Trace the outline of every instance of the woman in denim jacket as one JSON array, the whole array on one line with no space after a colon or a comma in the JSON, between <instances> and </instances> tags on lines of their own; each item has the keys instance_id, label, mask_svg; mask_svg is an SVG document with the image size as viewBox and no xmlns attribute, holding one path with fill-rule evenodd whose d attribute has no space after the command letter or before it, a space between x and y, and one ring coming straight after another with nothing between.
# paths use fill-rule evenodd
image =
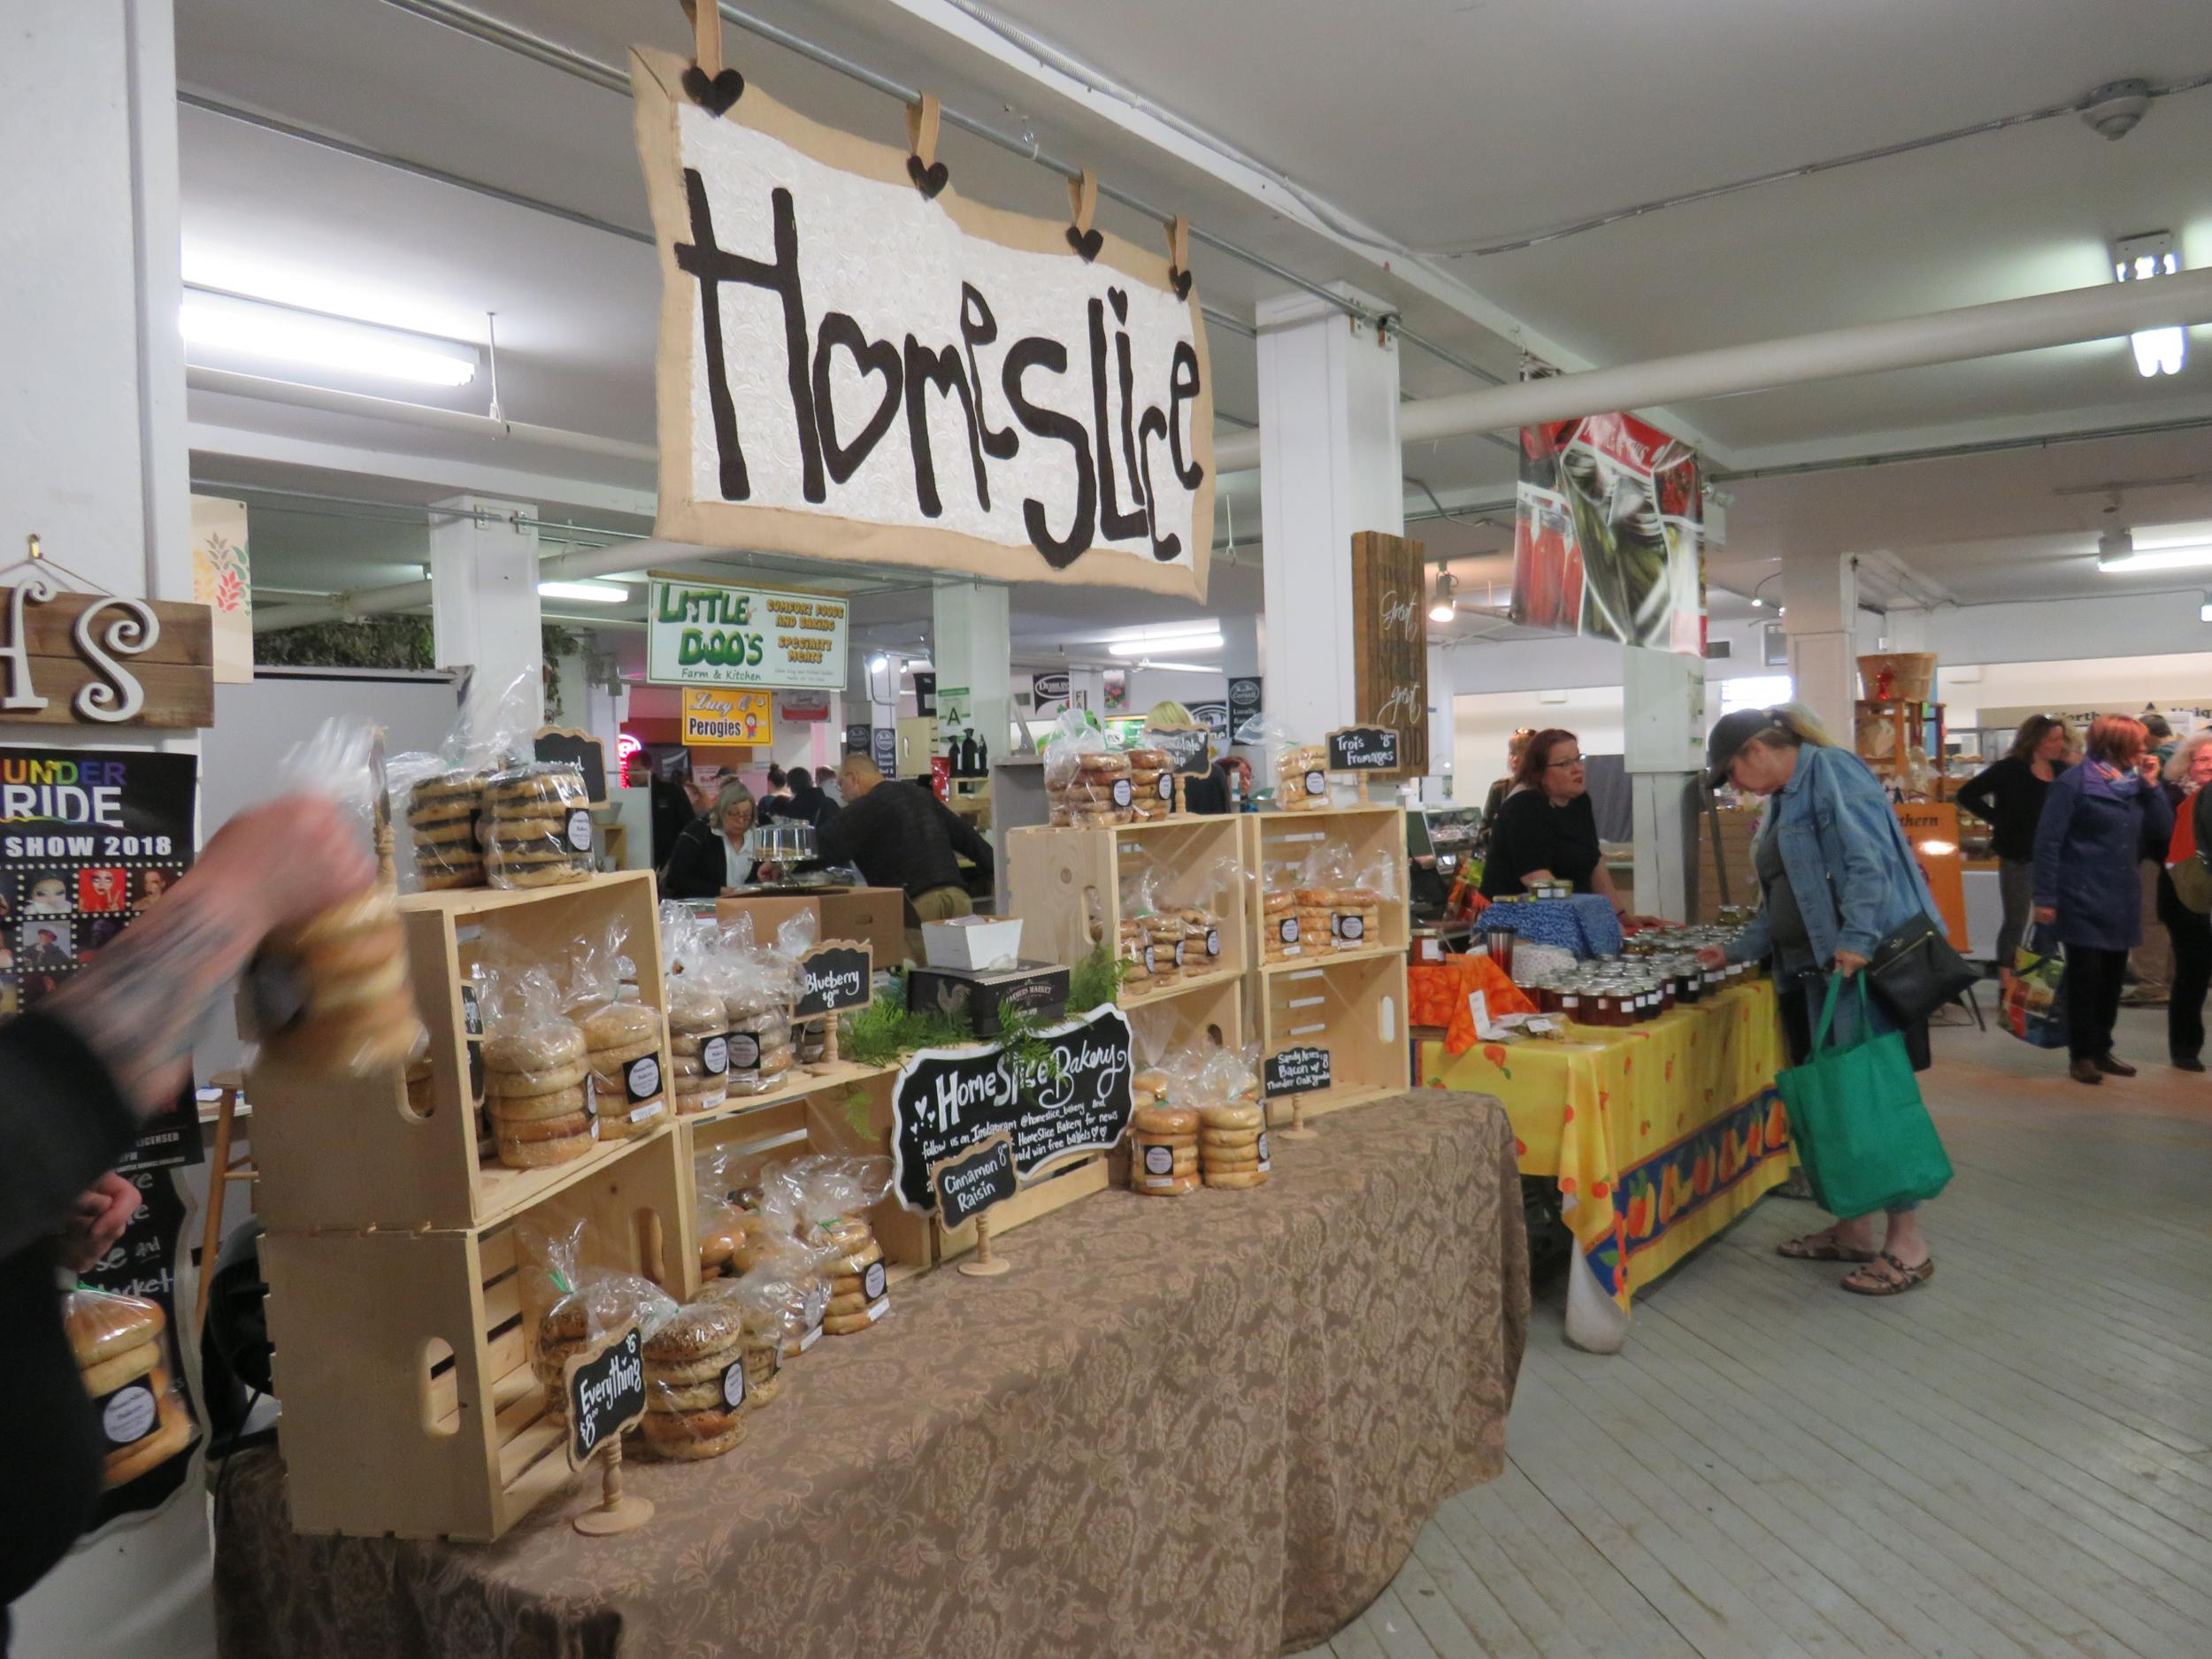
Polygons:
<instances>
[{"instance_id":1,"label":"woman in denim jacket","mask_svg":"<svg viewBox=\"0 0 2212 1659\"><path fill-rule=\"evenodd\" d=\"M1733 713L1718 721L1709 741L1708 787L1725 782L1769 799L1753 848L1764 900L1755 918L1724 948L1700 953L1714 961L1770 960L1793 1064L1808 1059L1813 1025L1832 972L1848 977L1863 970L1882 936L1918 912L1941 919L1884 788L1855 755L1837 747L1805 710L1791 706ZM1778 1252L1790 1259L1862 1263L1841 1282L1844 1289L1868 1295L1901 1294L1932 1276L1933 1263L1913 1204L1893 1209L1878 1252L1875 1216L1843 1217L1828 1229L1783 1243ZM1834 1029L1839 1043L1855 1040L1859 999L1839 997ZM1878 1000L1869 999L1870 1021L1876 1034L1899 1029ZM1924 1027L1907 1037L1924 1054Z\"/></svg>"}]
</instances>

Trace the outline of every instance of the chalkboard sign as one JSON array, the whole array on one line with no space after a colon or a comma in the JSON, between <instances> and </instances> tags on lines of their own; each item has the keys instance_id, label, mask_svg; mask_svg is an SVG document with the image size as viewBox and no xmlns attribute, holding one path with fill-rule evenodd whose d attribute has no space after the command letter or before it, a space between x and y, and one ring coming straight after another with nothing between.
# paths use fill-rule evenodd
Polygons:
<instances>
[{"instance_id":1,"label":"chalkboard sign","mask_svg":"<svg viewBox=\"0 0 2212 1659\"><path fill-rule=\"evenodd\" d=\"M1210 732L1202 726L1186 728L1144 728L1141 744L1164 751L1170 758L1166 771L1175 775L1203 777L1210 772L1211 764Z\"/></svg>"},{"instance_id":2,"label":"chalkboard sign","mask_svg":"<svg viewBox=\"0 0 2212 1659\"><path fill-rule=\"evenodd\" d=\"M1011 1137L999 1133L956 1156L936 1163L930 1171L931 1183L935 1191L941 1224L947 1230L956 1229L994 1205L1016 1196L1019 1181L1014 1168Z\"/></svg>"},{"instance_id":3,"label":"chalkboard sign","mask_svg":"<svg viewBox=\"0 0 2212 1659\"><path fill-rule=\"evenodd\" d=\"M1194 718L1204 726L1212 736L1217 748L1226 747L1231 740L1231 734L1228 703L1223 699L1193 703L1187 705Z\"/></svg>"},{"instance_id":4,"label":"chalkboard sign","mask_svg":"<svg viewBox=\"0 0 2212 1659\"><path fill-rule=\"evenodd\" d=\"M872 727L873 757L879 769L887 778L895 776L897 736L895 728L888 726Z\"/></svg>"},{"instance_id":5,"label":"chalkboard sign","mask_svg":"<svg viewBox=\"0 0 2212 1659\"><path fill-rule=\"evenodd\" d=\"M1327 771L1394 773L1400 770L1400 733L1386 726L1355 726L1336 729L1326 733Z\"/></svg>"},{"instance_id":6,"label":"chalkboard sign","mask_svg":"<svg viewBox=\"0 0 2212 1659\"><path fill-rule=\"evenodd\" d=\"M634 1321L618 1333L568 1360L563 1372L570 1429L567 1449L570 1467L580 1469L601 1448L641 1419L647 1408L641 1331Z\"/></svg>"},{"instance_id":7,"label":"chalkboard sign","mask_svg":"<svg viewBox=\"0 0 2212 1659\"><path fill-rule=\"evenodd\" d=\"M844 754L872 755L872 727L869 722L856 722L848 725L845 729L843 746Z\"/></svg>"},{"instance_id":8,"label":"chalkboard sign","mask_svg":"<svg viewBox=\"0 0 2212 1659\"><path fill-rule=\"evenodd\" d=\"M598 738L575 728L541 727L534 738L534 754L538 762L573 764L581 772L588 801L594 805L604 805L609 800L604 750Z\"/></svg>"},{"instance_id":9,"label":"chalkboard sign","mask_svg":"<svg viewBox=\"0 0 2212 1659\"><path fill-rule=\"evenodd\" d=\"M793 1010L794 1018L810 1019L867 1006L872 999L872 959L870 946L842 940L822 942L800 959L800 991Z\"/></svg>"},{"instance_id":10,"label":"chalkboard sign","mask_svg":"<svg viewBox=\"0 0 2212 1659\"><path fill-rule=\"evenodd\" d=\"M928 1214L933 1203L930 1168L1002 1132L1010 1135L1016 1173L1025 1179L1051 1160L1073 1153L1110 1149L1126 1132L1132 1113L1132 1037L1126 1016L1111 1004L1039 1033L1054 1057L1053 1067L1020 1064L1001 1046L921 1050L911 1056L895 1080L893 1101L894 1192L905 1209Z\"/></svg>"},{"instance_id":11,"label":"chalkboard sign","mask_svg":"<svg viewBox=\"0 0 2212 1659\"><path fill-rule=\"evenodd\" d=\"M1282 1050L1264 1061L1263 1083L1263 1097L1270 1100L1288 1095L1321 1091L1331 1087L1333 1081L1331 1053L1328 1049L1310 1046L1299 1046Z\"/></svg>"}]
</instances>

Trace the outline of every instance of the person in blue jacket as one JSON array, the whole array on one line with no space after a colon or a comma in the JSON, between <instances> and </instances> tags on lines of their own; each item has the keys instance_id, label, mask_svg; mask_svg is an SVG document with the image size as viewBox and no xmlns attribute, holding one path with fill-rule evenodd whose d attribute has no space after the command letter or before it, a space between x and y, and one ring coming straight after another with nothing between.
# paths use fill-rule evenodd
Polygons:
<instances>
[{"instance_id":1,"label":"person in blue jacket","mask_svg":"<svg viewBox=\"0 0 2212 1659\"><path fill-rule=\"evenodd\" d=\"M1758 914L1727 946L1700 952L1710 966L1724 961L1769 961L1793 1064L1809 1059L1813 1027L1832 973L1848 978L1863 969L1882 936L1919 913L1942 920L1883 786L1856 756L1835 745L1806 710L1797 705L1732 712L1717 722L1709 739L1707 786L1717 789L1724 780L1769 800L1753 844L1753 863L1763 895ZM1886 1233L1876 1249L1876 1216L1841 1217L1827 1229L1784 1242L1777 1252L1789 1259L1856 1263L1841 1287L1862 1295L1894 1295L1924 1284L1935 1269L1915 1204L1888 1210ZM1838 998L1834 1041L1845 1045L1855 1041L1858 998ZM1899 1029L1879 1000L1869 998L1869 1021L1877 1034ZM1924 1022L1906 1033L1917 1068L1927 1064Z\"/></svg>"},{"instance_id":2,"label":"person in blue jacket","mask_svg":"<svg viewBox=\"0 0 2212 1659\"><path fill-rule=\"evenodd\" d=\"M2084 760L2053 781L2046 800L2035 845L2035 922L2055 926L2066 958L2064 982L2071 1078L2095 1086L2106 1076L2132 1077L2137 1070L2113 1053L2113 1035L2129 951L2141 941L2142 923L2138 864L2145 858L2162 859L2174 826L2173 809L2160 787L2161 762L2148 747L2147 726L2130 717L2108 715L2098 718L2089 727Z\"/></svg>"}]
</instances>

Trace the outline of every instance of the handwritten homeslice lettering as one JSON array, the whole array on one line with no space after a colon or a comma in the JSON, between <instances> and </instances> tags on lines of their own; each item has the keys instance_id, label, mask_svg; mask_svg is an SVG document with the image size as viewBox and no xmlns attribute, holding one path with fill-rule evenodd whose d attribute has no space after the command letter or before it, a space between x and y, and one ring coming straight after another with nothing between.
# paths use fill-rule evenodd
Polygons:
<instances>
[{"instance_id":1,"label":"handwritten homeslice lettering","mask_svg":"<svg viewBox=\"0 0 2212 1659\"><path fill-rule=\"evenodd\" d=\"M895 430L903 430L917 509L926 519L943 517L948 490L972 491L977 507L992 510L995 464L1015 461L1027 440L1055 453L1053 499L1022 498L1023 534L1054 569L1065 569L1095 545L1141 542L1158 563L1184 557L1185 536L1163 526L1162 488L1194 492L1205 478L1187 434L1202 386L1193 342L1177 338L1162 363L1140 364L1128 326L1129 292L1113 285L1087 301L1083 365L1071 364L1069 342L1038 334L1010 340L1001 352L995 388L985 352L999 344L1002 326L987 296L964 281L950 339L872 339L853 316L832 310L813 319L809 311L795 199L787 188L769 192L770 257L759 259L720 245L707 186L697 169L684 170L691 240L675 246L677 266L697 281L719 495L731 503L754 499L753 479L741 431L721 302L726 284L772 293L780 304L785 409L796 440L801 493L806 503L826 505ZM957 403L967 465L944 473L930 428L931 397ZM862 406L840 408L832 375L841 352L856 373ZM740 363L749 388L773 384L775 365ZM994 426L994 396L1002 397L1012 424Z\"/></svg>"}]
</instances>

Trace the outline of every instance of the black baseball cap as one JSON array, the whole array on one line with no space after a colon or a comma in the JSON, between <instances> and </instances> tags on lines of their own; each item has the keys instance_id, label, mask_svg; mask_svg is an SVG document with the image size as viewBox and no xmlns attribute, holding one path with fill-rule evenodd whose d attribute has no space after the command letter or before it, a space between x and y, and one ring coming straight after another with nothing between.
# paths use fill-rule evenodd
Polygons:
<instances>
[{"instance_id":1,"label":"black baseball cap","mask_svg":"<svg viewBox=\"0 0 2212 1659\"><path fill-rule=\"evenodd\" d=\"M1729 765L1750 739L1778 724L1771 710L1740 710L1724 716L1714 726L1709 737L1705 785L1708 791L1717 790L1726 780Z\"/></svg>"}]
</instances>

